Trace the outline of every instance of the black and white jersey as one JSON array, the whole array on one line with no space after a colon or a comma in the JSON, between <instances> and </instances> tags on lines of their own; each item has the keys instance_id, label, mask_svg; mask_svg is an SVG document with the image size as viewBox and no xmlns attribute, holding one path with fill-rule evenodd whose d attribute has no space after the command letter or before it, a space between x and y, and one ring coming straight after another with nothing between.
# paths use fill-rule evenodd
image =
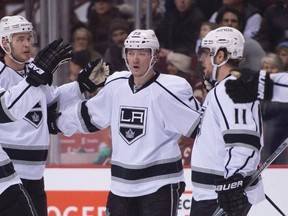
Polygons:
<instances>
[{"instance_id":1,"label":"black and white jersey","mask_svg":"<svg viewBox=\"0 0 288 216\"><path fill-rule=\"evenodd\" d=\"M6 66L3 62L0 62L0 74L1 98L0 115L1 119L0 130L0 144L11 160L20 178L34 180L42 179L47 158L50 139L47 123L47 104L57 101L64 107L73 102L80 101L84 98L81 93L77 83L72 83L64 85L60 87L47 86L31 87L25 81L25 75L19 73Z\"/></svg>"},{"instance_id":2,"label":"black and white jersey","mask_svg":"<svg viewBox=\"0 0 288 216\"><path fill-rule=\"evenodd\" d=\"M252 103L242 104L234 104L225 91L225 82L229 79L236 79L231 76L221 82L208 93L202 107L201 120L198 133L193 146L191 160L192 174L193 196L195 200L208 200L217 198L214 184L216 179L229 177L236 173L242 174L245 178L244 182L248 181L256 170L260 160L260 152L263 145L261 112L258 100ZM263 185L261 179L257 179L247 190L248 199L251 204L258 203L264 199Z\"/></svg>"},{"instance_id":3,"label":"black and white jersey","mask_svg":"<svg viewBox=\"0 0 288 216\"><path fill-rule=\"evenodd\" d=\"M197 110L199 105L193 96L192 89L186 80L180 77L166 74L158 74L142 87L136 90L134 89L132 72L125 71L112 74L107 81L104 88L94 97L87 101L70 108L61 114L58 120L59 128L66 135L71 135L78 130L85 133L96 131L111 126L112 140L112 151L111 172L112 178L111 191L118 196L133 197L149 194L154 192L164 185L184 181L183 169L181 159L181 153L177 141L181 135L190 136L197 126L200 119L200 114Z\"/></svg>"},{"instance_id":4,"label":"black and white jersey","mask_svg":"<svg viewBox=\"0 0 288 216\"><path fill-rule=\"evenodd\" d=\"M272 79L274 83L273 88L273 96L271 100L272 101L276 102L280 102L287 103L288 101L288 73L286 72L283 72L279 73L274 73L270 74L271 81Z\"/></svg>"}]
</instances>

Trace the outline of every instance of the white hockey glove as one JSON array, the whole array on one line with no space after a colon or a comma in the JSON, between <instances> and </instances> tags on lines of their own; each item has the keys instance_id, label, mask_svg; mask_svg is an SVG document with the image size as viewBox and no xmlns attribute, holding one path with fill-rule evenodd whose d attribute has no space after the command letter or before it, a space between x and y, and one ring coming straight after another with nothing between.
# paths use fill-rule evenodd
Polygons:
<instances>
[{"instance_id":1,"label":"white hockey glove","mask_svg":"<svg viewBox=\"0 0 288 216\"><path fill-rule=\"evenodd\" d=\"M235 80L227 80L225 84L226 88L226 92L233 101L235 103L249 103L254 101L258 99L261 100L271 100L273 93L273 82L270 78L268 73L264 71L257 72L246 70L240 69L242 70L237 70L231 71L231 74L238 78Z\"/></svg>"},{"instance_id":2,"label":"white hockey glove","mask_svg":"<svg viewBox=\"0 0 288 216\"><path fill-rule=\"evenodd\" d=\"M103 87L107 78L110 74L110 70L109 65L105 65L107 64L103 61L104 60L100 58L96 60L89 63L88 64L85 69L81 70L78 76L77 81L79 84L81 92L87 91L91 93L95 91L98 87Z\"/></svg>"},{"instance_id":3,"label":"white hockey glove","mask_svg":"<svg viewBox=\"0 0 288 216\"><path fill-rule=\"evenodd\" d=\"M54 41L48 45L43 49L39 51L35 58L33 62L31 62L28 66L28 70L29 72L27 76L26 81L33 86L45 85L47 84L51 85L52 84L53 76L54 71L59 67L59 65L67 62L70 61L72 55L71 52L72 48L70 44L62 44L63 39L61 38L59 39Z\"/></svg>"}]
</instances>

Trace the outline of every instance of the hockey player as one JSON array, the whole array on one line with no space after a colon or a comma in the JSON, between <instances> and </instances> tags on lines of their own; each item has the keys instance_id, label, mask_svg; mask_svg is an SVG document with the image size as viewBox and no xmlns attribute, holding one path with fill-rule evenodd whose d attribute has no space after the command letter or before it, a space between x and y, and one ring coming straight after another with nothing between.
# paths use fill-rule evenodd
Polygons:
<instances>
[{"instance_id":1,"label":"hockey player","mask_svg":"<svg viewBox=\"0 0 288 216\"><path fill-rule=\"evenodd\" d=\"M4 124L23 119L28 112L35 106L43 96L43 90L32 85L29 83L35 83L37 79L41 84L46 85L46 81L52 80L52 73L58 66L58 64L66 59L69 59L69 54L70 50L69 47L63 46L58 41L54 41L42 50L39 53L34 60L33 63L42 67L46 71L37 70L37 66L31 64L26 68L30 75L21 80L8 90L0 87L0 124ZM38 215L35 209L29 194L28 194L15 170L11 160L2 147L2 143L0 143L0 216L36 216ZM3 76L2 73L8 75L5 71L9 67L4 64L3 58L0 63L1 68L1 80ZM12 128L11 129L15 134L15 136L25 136L24 131L17 131ZM23 34L21 40L26 40L27 35ZM0 125L1 137L2 140L4 135ZM5 139L15 140L14 136L5 138ZM8 70L11 72L11 75L17 71L12 72L12 68ZM32 39L29 35L28 33L28 40ZM44 72L39 75L38 72ZM21 76L17 74L16 77Z\"/></svg>"},{"instance_id":2,"label":"hockey player","mask_svg":"<svg viewBox=\"0 0 288 216\"><path fill-rule=\"evenodd\" d=\"M8 200L16 199L11 191L17 189L4 190L12 184L10 180L15 179L14 184L20 183L16 176L17 173L30 196L33 202L39 216L43 216L47 215L47 205L43 174L47 157L49 145L49 134L47 120L47 106L58 101L60 107L64 107L73 102L80 101L84 99L82 92L93 87L92 82L88 77L82 77L82 80L57 87L51 86L52 82L52 74L57 68L59 64L64 63L70 59L71 46L63 44L61 39L56 40L38 53L34 60L31 57L31 52L32 46L35 41L35 37L32 24L23 17L17 15L3 17L0 22L0 44L2 49L5 53L4 58L0 62L0 85L1 89L0 98L0 124L0 144L5 152L0 151L0 195L3 191L4 199L8 202L0 202L0 215L33 215L31 214L26 214L19 208L16 214L2 213L3 208L7 208L9 204ZM99 62L94 61L85 70L92 70ZM16 174L14 171L11 160L15 168ZM88 85L84 84L88 80Z\"/></svg>"},{"instance_id":3,"label":"hockey player","mask_svg":"<svg viewBox=\"0 0 288 216\"><path fill-rule=\"evenodd\" d=\"M111 180L111 189L107 202L107 215L114 216L133 216L137 215L148 216L176 216L180 197L185 188L183 169L181 159L181 153L177 142L181 134L190 136L199 123L198 103L195 99L191 88L185 79L173 75L161 74L153 69L159 49L159 42L153 30L137 30L131 32L124 43L123 56L129 70L115 73L108 78L104 87L96 96L88 100L70 107L63 112L56 121L60 131L69 136L78 130L84 133L94 132L111 126L112 137Z\"/></svg>"},{"instance_id":4,"label":"hockey player","mask_svg":"<svg viewBox=\"0 0 288 216\"><path fill-rule=\"evenodd\" d=\"M227 80L234 79L230 74L230 70L237 67L243 55L244 44L245 42L242 34L234 28L228 27L221 27L209 32L203 39L201 43L201 51L200 60L204 69L205 78L210 81L212 88L208 93L202 107L201 121L198 132L193 146L191 159L193 194L190 215L212 215L219 205L229 216L242 216L247 215L252 205L264 200L264 194L262 182L259 178L249 187L244 192L244 188L251 178L251 176L256 170L260 160L260 152L263 144L261 136L262 128L258 102L243 104L234 104L225 91L225 83Z\"/></svg>"}]
</instances>

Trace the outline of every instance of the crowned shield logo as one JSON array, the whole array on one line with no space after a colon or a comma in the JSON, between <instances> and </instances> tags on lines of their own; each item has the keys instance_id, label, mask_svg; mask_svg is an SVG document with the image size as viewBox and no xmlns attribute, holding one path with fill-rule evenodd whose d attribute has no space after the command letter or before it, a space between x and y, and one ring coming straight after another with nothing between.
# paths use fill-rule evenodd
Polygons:
<instances>
[{"instance_id":1,"label":"crowned shield logo","mask_svg":"<svg viewBox=\"0 0 288 216\"><path fill-rule=\"evenodd\" d=\"M43 115L40 104L38 102L32 109L32 110L28 112L26 116L25 115L24 120L31 124L32 125L36 128L38 128L39 127L41 123L43 118L42 117Z\"/></svg>"},{"instance_id":2,"label":"crowned shield logo","mask_svg":"<svg viewBox=\"0 0 288 216\"><path fill-rule=\"evenodd\" d=\"M147 113L147 108L133 107L127 107L121 106L120 109L119 130L119 134L127 144L130 145L134 142L140 138L145 135L146 131Z\"/></svg>"}]
</instances>

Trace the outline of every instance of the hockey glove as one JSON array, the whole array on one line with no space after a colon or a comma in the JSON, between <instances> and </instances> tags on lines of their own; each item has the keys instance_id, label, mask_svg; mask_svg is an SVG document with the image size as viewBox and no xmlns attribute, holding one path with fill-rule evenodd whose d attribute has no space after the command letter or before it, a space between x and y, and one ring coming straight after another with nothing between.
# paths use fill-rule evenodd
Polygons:
<instances>
[{"instance_id":1,"label":"hockey glove","mask_svg":"<svg viewBox=\"0 0 288 216\"><path fill-rule=\"evenodd\" d=\"M52 104L52 105L48 107L47 114L47 119L48 129L50 134L56 134L60 132L61 132L57 126L57 125L56 121L61 114L61 112L58 112L57 109L57 103L56 103Z\"/></svg>"},{"instance_id":2,"label":"hockey glove","mask_svg":"<svg viewBox=\"0 0 288 216\"><path fill-rule=\"evenodd\" d=\"M62 44L63 39L59 39L54 41L47 46L43 49L39 51L39 52L36 56L33 62L31 62L28 66L28 74L26 80L28 83L34 86L44 85L48 84L50 85L52 84L53 76L54 71L60 66L58 65L68 62L71 58L72 54L71 53L72 48L71 45L67 44Z\"/></svg>"},{"instance_id":3,"label":"hockey glove","mask_svg":"<svg viewBox=\"0 0 288 216\"><path fill-rule=\"evenodd\" d=\"M89 63L85 69L81 70L78 76L77 81L79 85L81 92L87 91L91 93L95 91L98 87L103 87L105 83L106 79L109 75L110 69L109 71L109 66L100 58L96 60Z\"/></svg>"},{"instance_id":4,"label":"hockey glove","mask_svg":"<svg viewBox=\"0 0 288 216\"><path fill-rule=\"evenodd\" d=\"M244 188L244 178L241 174L237 174L227 179L224 179L216 180L215 184L216 186L216 193L218 194L218 198L217 198L219 206L229 215L227 216L234 215L242 215L238 213L241 212L246 206L249 202L246 194L243 188Z\"/></svg>"},{"instance_id":5,"label":"hockey glove","mask_svg":"<svg viewBox=\"0 0 288 216\"><path fill-rule=\"evenodd\" d=\"M245 70L247 71L241 71L239 77L235 80L228 80L225 84L226 88L226 92L233 101L235 103L249 103L254 101L258 99L261 100L269 100L272 98L273 92L273 82L270 78L268 73L264 71L257 72L249 71ZM232 71L231 74L236 73L240 73L237 71Z\"/></svg>"}]
</instances>

